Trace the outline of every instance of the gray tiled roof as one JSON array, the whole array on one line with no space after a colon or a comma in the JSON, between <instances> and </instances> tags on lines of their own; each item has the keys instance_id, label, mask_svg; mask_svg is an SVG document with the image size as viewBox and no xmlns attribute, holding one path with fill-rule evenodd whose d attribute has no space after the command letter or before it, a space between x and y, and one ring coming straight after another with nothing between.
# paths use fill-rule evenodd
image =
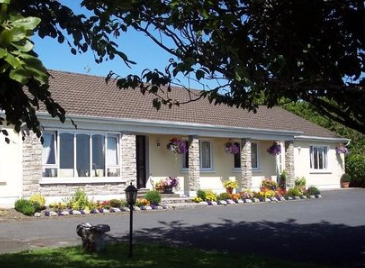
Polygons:
<instances>
[{"instance_id":1,"label":"gray tiled roof","mask_svg":"<svg viewBox=\"0 0 365 268\"><path fill-rule=\"evenodd\" d=\"M104 77L93 76L80 74L56 71L51 71L50 90L53 98L65 108L67 114L73 115L114 118L123 119L134 119L159 120L186 123L208 124L213 125L231 127L249 128L270 130L293 131L299 131L304 133L301 135L331 138L341 138L326 129L301 118L279 107L269 109L264 106L260 106L257 113L249 112L245 110L229 107L225 105L214 105L209 103L208 100L204 99L186 104L179 107L174 106L170 109L164 106L158 111L152 107L152 103L153 95L142 95L138 89L131 89L123 90L116 87L115 83L109 82L107 85ZM171 93L179 99L187 99L187 91L180 88L174 88Z\"/></svg>"}]
</instances>

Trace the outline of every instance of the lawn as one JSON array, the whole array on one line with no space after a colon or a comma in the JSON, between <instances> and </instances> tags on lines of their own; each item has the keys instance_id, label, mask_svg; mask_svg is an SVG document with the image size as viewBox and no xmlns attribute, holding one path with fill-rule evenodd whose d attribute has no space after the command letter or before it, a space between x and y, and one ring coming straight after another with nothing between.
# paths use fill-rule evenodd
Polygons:
<instances>
[{"instance_id":1,"label":"lawn","mask_svg":"<svg viewBox=\"0 0 365 268\"><path fill-rule=\"evenodd\" d=\"M323 268L328 266L290 262L259 257L230 254L225 254L218 252L212 252L155 245L138 244L134 245L134 257L128 258L128 244L116 244L107 246L105 251L99 254L90 254L84 253L81 247L72 247L52 249L45 249L9 254L0 255L0 267L8 268L84 268L103 267L107 268L126 267L142 267L146 268L153 267L157 267L161 268L166 267L170 268L181 267L204 267L215 268L230 267L261 268L265 267L276 268L302 268Z\"/></svg>"}]
</instances>

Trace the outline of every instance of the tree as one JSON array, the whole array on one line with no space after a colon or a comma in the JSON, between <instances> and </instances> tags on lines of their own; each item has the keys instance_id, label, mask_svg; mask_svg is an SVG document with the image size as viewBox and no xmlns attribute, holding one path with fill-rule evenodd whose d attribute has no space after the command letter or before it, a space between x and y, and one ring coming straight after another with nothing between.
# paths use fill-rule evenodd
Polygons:
<instances>
[{"instance_id":1,"label":"tree","mask_svg":"<svg viewBox=\"0 0 365 268\"><path fill-rule=\"evenodd\" d=\"M190 77L193 73L197 81L213 80L217 81L217 86L203 91L196 99L205 97L215 104L224 104L255 111L263 95L264 103L269 107L274 106L284 97L292 102L305 101L313 105L321 114L365 134L364 79L365 13L364 2L357 0L329 0L325 1L311 0L224 0L218 1L196 0L124 0L84 0L79 3L89 10L91 15L75 15L71 9L55 0L17 0L12 2L11 9L25 16L40 17L41 21L36 30L41 37L50 36L69 45L72 53L84 52L89 49L93 51L97 62L118 56L124 60L126 64L133 64L123 52L119 51L111 36L115 37L132 28L146 35L174 58L165 70L146 71L140 76L131 74L125 77L116 76L120 87L139 87L143 93L157 94L154 103L157 109L161 104L176 105L183 104L176 100L168 98L162 99L158 93L166 85L167 91L179 73ZM166 38L173 42L172 46L167 45ZM109 79L115 75L111 73Z\"/></svg>"}]
</instances>

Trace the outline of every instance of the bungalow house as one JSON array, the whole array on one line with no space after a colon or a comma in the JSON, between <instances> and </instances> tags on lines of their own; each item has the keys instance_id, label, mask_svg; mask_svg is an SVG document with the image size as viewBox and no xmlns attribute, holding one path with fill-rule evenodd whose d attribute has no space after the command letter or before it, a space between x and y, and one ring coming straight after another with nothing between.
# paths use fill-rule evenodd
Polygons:
<instances>
[{"instance_id":1,"label":"bungalow house","mask_svg":"<svg viewBox=\"0 0 365 268\"><path fill-rule=\"evenodd\" d=\"M24 140L9 127L1 126L9 131L10 144L5 144L4 137L0 135L0 206L13 205L15 200L21 197L29 197L34 193L42 193L49 202L60 200L80 187L97 200L123 197L126 186L131 182L139 188L151 188L151 184L169 176L178 177L179 185L175 192L187 196L194 196L197 189L211 189L216 192L224 191L221 181L229 179L239 181L239 190L245 188L258 189L262 180L266 177L276 178L283 169L287 175L286 185L292 186L296 177L305 177L308 185L313 185L322 190L340 188L340 176L344 173L344 156L336 153L336 146L349 141L325 129L278 107L270 109L261 106L256 114L242 109L231 108L224 105L211 105L205 98L177 107L163 107L158 111L152 107L153 96L141 94L138 89L119 90L114 83L106 84L104 77L92 76L65 72L51 71L50 88L53 98L65 108L68 116L76 123L77 129L72 125L70 120L63 124L57 119L51 118L43 109L38 114L44 128L44 141L43 145L32 133ZM181 154L177 154L166 147L174 137L182 142L188 149ZM198 92L175 88L168 94L181 100L185 100ZM275 143L280 146L280 155L271 155L266 150ZM228 154L225 147L227 143L238 145L237 154Z\"/></svg>"}]
</instances>

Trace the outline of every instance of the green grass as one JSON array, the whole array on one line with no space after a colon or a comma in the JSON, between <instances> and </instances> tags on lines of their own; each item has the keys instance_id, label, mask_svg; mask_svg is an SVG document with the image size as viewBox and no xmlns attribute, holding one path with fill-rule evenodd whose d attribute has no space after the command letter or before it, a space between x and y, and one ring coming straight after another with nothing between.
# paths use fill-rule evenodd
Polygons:
<instances>
[{"instance_id":1,"label":"green grass","mask_svg":"<svg viewBox=\"0 0 365 268\"><path fill-rule=\"evenodd\" d=\"M225 254L218 252L213 252L153 245L138 244L134 245L134 257L128 258L128 244L117 244L115 245L109 245L104 252L97 254L90 254L84 253L81 247L73 247L53 249L45 249L9 254L0 255L0 267L19 268L23 267L30 268L84 268L103 267L107 268L126 267L142 267L146 268L153 267L157 267L161 268L166 267L170 268L181 267L201 267L218 268L227 267L264 268L262 267L279 268L323 268L329 266L324 266L283 261L258 257L229 254Z\"/></svg>"}]
</instances>

